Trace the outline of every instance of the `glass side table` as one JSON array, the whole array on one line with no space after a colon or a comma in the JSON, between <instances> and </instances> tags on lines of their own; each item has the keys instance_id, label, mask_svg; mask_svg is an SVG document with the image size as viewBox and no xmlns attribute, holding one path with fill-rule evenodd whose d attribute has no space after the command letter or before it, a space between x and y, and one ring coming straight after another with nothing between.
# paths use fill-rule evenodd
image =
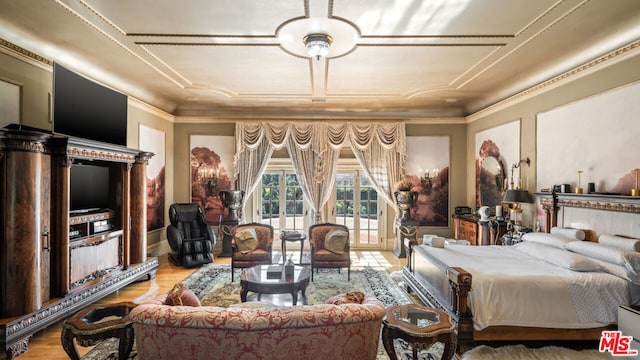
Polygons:
<instances>
[{"instance_id":1,"label":"glass side table","mask_svg":"<svg viewBox=\"0 0 640 360\"><path fill-rule=\"evenodd\" d=\"M281 232L280 236L281 242L281 247L283 262L285 265L286 251L286 242L300 242L300 257L299 264L302 265L303 253L304 245L304 241L307 237L305 235L296 231L288 231L286 230Z\"/></svg>"},{"instance_id":2,"label":"glass side table","mask_svg":"<svg viewBox=\"0 0 640 360\"><path fill-rule=\"evenodd\" d=\"M130 353L131 353L134 341L134 332L132 323L128 315L138 304L131 302L123 302L110 305L97 305L91 306L80 311L68 319L64 321L61 336L62 345L69 358L73 360L80 360L77 348L73 341L74 337L80 346L94 346L100 341L110 338L118 338L119 342L118 359L128 359Z\"/></svg>"},{"instance_id":3,"label":"glass side table","mask_svg":"<svg viewBox=\"0 0 640 360\"><path fill-rule=\"evenodd\" d=\"M391 360L397 360L397 357L394 345L394 339L401 339L405 341L412 347L413 353L413 359L417 359L417 354L418 350L425 350L435 343L440 342L444 344L444 350L442 358L448 360L452 358L455 352L457 339L455 333L455 328L446 312L438 309L431 308L416 304L407 304L409 305L392 306L387 308L383 322L382 338L385 349Z\"/></svg>"}]
</instances>

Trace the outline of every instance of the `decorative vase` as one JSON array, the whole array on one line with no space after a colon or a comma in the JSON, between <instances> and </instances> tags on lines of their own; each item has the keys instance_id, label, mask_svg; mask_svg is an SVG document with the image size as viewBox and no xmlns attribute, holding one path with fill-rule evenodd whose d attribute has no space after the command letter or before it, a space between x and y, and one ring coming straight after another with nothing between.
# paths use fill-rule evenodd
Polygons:
<instances>
[{"instance_id":1,"label":"decorative vase","mask_svg":"<svg viewBox=\"0 0 640 360\"><path fill-rule=\"evenodd\" d=\"M294 276L294 264L292 260L292 256L290 253L287 258L287 262L286 262L284 267L285 273L285 277L290 278Z\"/></svg>"},{"instance_id":2,"label":"decorative vase","mask_svg":"<svg viewBox=\"0 0 640 360\"><path fill-rule=\"evenodd\" d=\"M219 196L222 202L222 205L229 210L227 216L222 220L227 222L234 221L239 221L238 213L238 209L241 207L245 192L242 190L223 190L219 192Z\"/></svg>"},{"instance_id":3,"label":"decorative vase","mask_svg":"<svg viewBox=\"0 0 640 360\"><path fill-rule=\"evenodd\" d=\"M401 216L399 220L404 221L413 220L410 213L410 209L417 205L418 193L417 191L403 190L394 191L394 195L396 203L401 212Z\"/></svg>"}]
</instances>

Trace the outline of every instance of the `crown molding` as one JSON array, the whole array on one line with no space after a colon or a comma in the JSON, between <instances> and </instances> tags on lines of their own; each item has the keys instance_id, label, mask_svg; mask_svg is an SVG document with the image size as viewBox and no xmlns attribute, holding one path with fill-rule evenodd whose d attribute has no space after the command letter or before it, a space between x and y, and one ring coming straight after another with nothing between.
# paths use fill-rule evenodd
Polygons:
<instances>
[{"instance_id":1,"label":"crown molding","mask_svg":"<svg viewBox=\"0 0 640 360\"><path fill-rule=\"evenodd\" d=\"M623 60L640 54L640 39L628 44L595 59L527 89L505 99L495 104L478 111L466 117L466 122L470 123L485 117L546 92L567 84L580 78L613 65Z\"/></svg>"},{"instance_id":2,"label":"crown molding","mask_svg":"<svg viewBox=\"0 0 640 360\"><path fill-rule=\"evenodd\" d=\"M132 96L128 96L128 105L132 106L164 119L170 122L176 122L176 117L169 113L147 103Z\"/></svg>"},{"instance_id":3,"label":"crown molding","mask_svg":"<svg viewBox=\"0 0 640 360\"><path fill-rule=\"evenodd\" d=\"M52 71L53 61L33 52L23 48L4 39L0 38L0 52L8 55L25 62L29 64L48 71Z\"/></svg>"}]
</instances>

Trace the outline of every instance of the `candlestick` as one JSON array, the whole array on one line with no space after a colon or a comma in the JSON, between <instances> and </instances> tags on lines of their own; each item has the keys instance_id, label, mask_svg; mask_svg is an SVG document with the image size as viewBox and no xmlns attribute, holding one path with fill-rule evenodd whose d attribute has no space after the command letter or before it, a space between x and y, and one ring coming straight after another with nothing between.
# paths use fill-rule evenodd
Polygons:
<instances>
[{"instance_id":1,"label":"candlestick","mask_svg":"<svg viewBox=\"0 0 640 360\"><path fill-rule=\"evenodd\" d=\"M578 194L582 194L583 192L583 188L581 186L581 174L583 171L581 170L577 172L578 174L578 185L575 190L575 193Z\"/></svg>"}]
</instances>

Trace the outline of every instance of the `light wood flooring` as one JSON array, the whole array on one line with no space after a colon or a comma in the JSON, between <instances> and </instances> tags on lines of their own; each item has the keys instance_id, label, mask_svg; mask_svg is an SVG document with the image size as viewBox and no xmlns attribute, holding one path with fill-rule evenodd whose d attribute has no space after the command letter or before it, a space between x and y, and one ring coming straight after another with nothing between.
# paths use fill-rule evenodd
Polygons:
<instances>
[{"instance_id":1,"label":"light wood flooring","mask_svg":"<svg viewBox=\"0 0 640 360\"><path fill-rule=\"evenodd\" d=\"M134 301L151 296L160 295L170 290L176 282L181 281L194 271L194 269L187 269L170 264L166 254L159 257L160 266L155 279L132 284L100 300L95 304L108 304L125 301ZM35 334L29 342L29 351L17 357L18 360L39 359L55 360L69 359L61 346L60 336L62 321ZM385 268L392 272L399 270L403 267L407 259L397 259L391 251L351 251L353 267L358 265ZM230 264L230 257L216 257L214 264ZM78 346L80 356L85 354L92 348ZM298 260L294 255L294 261Z\"/></svg>"}]
</instances>

